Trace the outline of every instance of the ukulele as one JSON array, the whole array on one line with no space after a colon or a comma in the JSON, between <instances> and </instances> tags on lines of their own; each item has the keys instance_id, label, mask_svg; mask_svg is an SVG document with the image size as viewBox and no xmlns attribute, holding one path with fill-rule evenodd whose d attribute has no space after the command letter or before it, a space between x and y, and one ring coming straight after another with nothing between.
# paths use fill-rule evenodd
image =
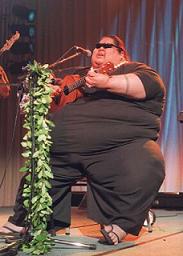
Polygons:
<instances>
[{"instance_id":1,"label":"ukulele","mask_svg":"<svg viewBox=\"0 0 183 256\"><path fill-rule=\"evenodd\" d=\"M0 50L0 56L6 51L10 49L13 45L19 38L20 36L20 34L17 30L16 33L8 40L6 40L6 42Z\"/></svg>"},{"instance_id":2,"label":"ukulele","mask_svg":"<svg viewBox=\"0 0 183 256\"><path fill-rule=\"evenodd\" d=\"M74 83L68 86L65 86L63 90L64 94L67 95L71 92L83 86L85 82L85 76L83 77ZM110 62L108 62L103 65L97 70L96 71L97 73L106 74L110 74L115 70L114 65Z\"/></svg>"},{"instance_id":3,"label":"ukulele","mask_svg":"<svg viewBox=\"0 0 183 256\"><path fill-rule=\"evenodd\" d=\"M78 75L69 75L64 78L60 85L60 87L57 91L57 92L52 95L53 100L51 104L51 112L54 112L60 109L66 104L72 102L73 102L77 99L83 96L83 94L82 90L80 90L85 84L85 76L80 78L80 76ZM108 74L112 73L115 69L113 64L109 62L105 64L102 67L96 71L104 74Z\"/></svg>"}]
</instances>

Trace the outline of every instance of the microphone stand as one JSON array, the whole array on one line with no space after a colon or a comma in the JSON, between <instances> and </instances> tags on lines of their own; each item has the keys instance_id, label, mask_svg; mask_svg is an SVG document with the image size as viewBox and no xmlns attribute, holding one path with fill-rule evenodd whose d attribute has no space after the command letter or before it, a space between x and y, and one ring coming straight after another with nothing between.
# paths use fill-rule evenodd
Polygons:
<instances>
[{"instance_id":1,"label":"microphone stand","mask_svg":"<svg viewBox=\"0 0 183 256\"><path fill-rule=\"evenodd\" d=\"M34 101L34 97L32 96L34 89L35 91L37 80L37 75L33 73L31 76L31 81L29 89L30 95L30 109L31 131L31 139L32 143L30 161L31 167L30 165L31 179L31 186L30 184L31 194L29 200L29 204L28 215L31 211L32 201L32 199L34 195L34 188L35 172L36 164L35 160L33 156L35 152L35 146L36 142L35 137L35 116ZM31 219L26 219L26 232L23 236L15 234L15 235L10 237L6 236L4 236L5 240L5 242L9 244L10 243L11 244L6 246L1 250L0 248L0 253L5 251L8 253L11 248L13 248L17 251L19 246L25 242L25 241L29 241L31 240L31 236L30 232L32 225L32 219L30 218ZM92 250L96 250L96 244L80 243L81 242L71 241L67 241L62 239L56 238L52 241L58 244L62 244L74 246L78 248L80 248ZM81 53L76 53L66 58L61 60L55 64L54 62L54 66L58 63L62 63L67 60L73 58ZM25 89L22 83L15 83L13 84L9 84L9 85L13 85L18 87L23 93ZM0 83L0 85L7 85L6 83ZM21 98L22 98L21 92L20 94Z\"/></svg>"},{"instance_id":2,"label":"microphone stand","mask_svg":"<svg viewBox=\"0 0 183 256\"><path fill-rule=\"evenodd\" d=\"M67 57L55 62L55 63L49 65L49 68L53 68L57 65L64 63L66 61L76 57L77 56L81 54L81 52L76 52L76 53Z\"/></svg>"},{"instance_id":3,"label":"microphone stand","mask_svg":"<svg viewBox=\"0 0 183 256\"><path fill-rule=\"evenodd\" d=\"M18 87L22 84L20 83L0 83L0 86L11 86Z\"/></svg>"}]
</instances>

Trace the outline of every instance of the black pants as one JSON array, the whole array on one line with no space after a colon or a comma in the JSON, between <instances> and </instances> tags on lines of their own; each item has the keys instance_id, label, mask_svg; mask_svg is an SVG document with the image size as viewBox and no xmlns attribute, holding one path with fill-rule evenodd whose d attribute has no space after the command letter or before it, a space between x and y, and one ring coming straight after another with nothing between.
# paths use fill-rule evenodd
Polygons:
<instances>
[{"instance_id":1,"label":"black pants","mask_svg":"<svg viewBox=\"0 0 183 256\"><path fill-rule=\"evenodd\" d=\"M23 205L23 199L24 201L22 194L23 194L23 190L25 182L25 178L26 176L27 175L23 176L20 182L18 190L16 197L16 199L15 204L13 209L14 211L14 215L9 217L8 220L10 222L18 226L20 226L24 227L25 225L25 220L27 213L27 212Z\"/></svg>"},{"instance_id":2,"label":"black pants","mask_svg":"<svg viewBox=\"0 0 183 256\"><path fill-rule=\"evenodd\" d=\"M51 152L51 162L54 178L52 181L52 188L50 191L53 201L53 213L50 224L50 228L60 229L62 227L69 226L71 219L71 188L74 183L83 176L87 176L88 185L87 200L88 216L98 223L103 224L117 224L128 233L136 235L138 234L150 209L160 187L164 179L165 174L164 169L164 161L158 145L154 141L138 140L131 143L111 149L107 151L91 155L77 154L67 154ZM23 223L19 220L27 212L22 211L22 207L18 206L22 201L21 195L16 201L15 209L15 214L11 219L13 223L18 224Z\"/></svg>"},{"instance_id":3,"label":"black pants","mask_svg":"<svg viewBox=\"0 0 183 256\"><path fill-rule=\"evenodd\" d=\"M84 175L87 177L88 187L87 198L88 216L100 224L117 224L128 233L136 235L138 234L143 224L149 210L164 179L165 174L164 169L164 161L158 145L153 141L141 140L137 140L133 142L110 150L90 155L81 154L77 153L71 154L58 153L52 152L51 157L51 163L54 176L52 184L51 195L53 199L53 218L54 226L59 228L63 223L70 224L71 195L71 186Z\"/></svg>"}]
</instances>

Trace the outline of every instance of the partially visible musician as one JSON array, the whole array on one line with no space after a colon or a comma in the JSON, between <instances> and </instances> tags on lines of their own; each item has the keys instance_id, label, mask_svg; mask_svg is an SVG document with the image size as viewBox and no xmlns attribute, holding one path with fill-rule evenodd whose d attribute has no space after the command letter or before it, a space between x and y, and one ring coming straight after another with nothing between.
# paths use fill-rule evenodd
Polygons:
<instances>
[{"instance_id":1,"label":"partially visible musician","mask_svg":"<svg viewBox=\"0 0 183 256\"><path fill-rule=\"evenodd\" d=\"M9 82L8 78L3 68L2 67L1 65L0 67L0 98L2 97L4 98L9 96L10 92L10 87L9 84L8 86Z\"/></svg>"},{"instance_id":2,"label":"partially visible musician","mask_svg":"<svg viewBox=\"0 0 183 256\"><path fill-rule=\"evenodd\" d=\"M4 98L9 96L10 92L10 87L9 84L8 86L9 82L8 78L3 68L2 67L1 65L0 68L0 98ZM0 56L6 51L10 50L10 49L15 42L20 38L20 34L17 30L16 33L13 35L12 35L10 39L6 40L6 41L2 48L0 48Z\"/></svg>"}]
</instances>

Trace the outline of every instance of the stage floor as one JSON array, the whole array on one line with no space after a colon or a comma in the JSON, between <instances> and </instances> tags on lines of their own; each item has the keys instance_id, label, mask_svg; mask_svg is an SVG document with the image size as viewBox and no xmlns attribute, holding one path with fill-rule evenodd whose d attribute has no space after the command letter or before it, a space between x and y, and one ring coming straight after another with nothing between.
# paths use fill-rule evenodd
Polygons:
<instances>
[{"instance_id":1,"label":"stage floor","mask_svg":"<svg viewBox=\"0 0 183 256\"><path fill-rule=\"evenodd\" d=\"M65 235L65 230L59 231L56 236L67 241L72 241L96 244L97 248L96 250L90 250L77 248L77 247L60 245L55 249L48 255L70 255L74 256L105 255L111 255L116 256L120 255L127 256L144 256L183 256L183 211L167 210L157 209L153 210L156 215L156 220L153 226L153 232L149 233L145 227L143 227L138 237L128 235L124 242L116 246L106 246L98 244L98 239L102 237L99 231L99 225L92 221L87 218L86 210L73 207L72 210L72 224L70 230L70 235ZM8 217L12 212L12 208L0 208L0 225L3 225L6 221Z\"/></svg>"}]
</instances>

